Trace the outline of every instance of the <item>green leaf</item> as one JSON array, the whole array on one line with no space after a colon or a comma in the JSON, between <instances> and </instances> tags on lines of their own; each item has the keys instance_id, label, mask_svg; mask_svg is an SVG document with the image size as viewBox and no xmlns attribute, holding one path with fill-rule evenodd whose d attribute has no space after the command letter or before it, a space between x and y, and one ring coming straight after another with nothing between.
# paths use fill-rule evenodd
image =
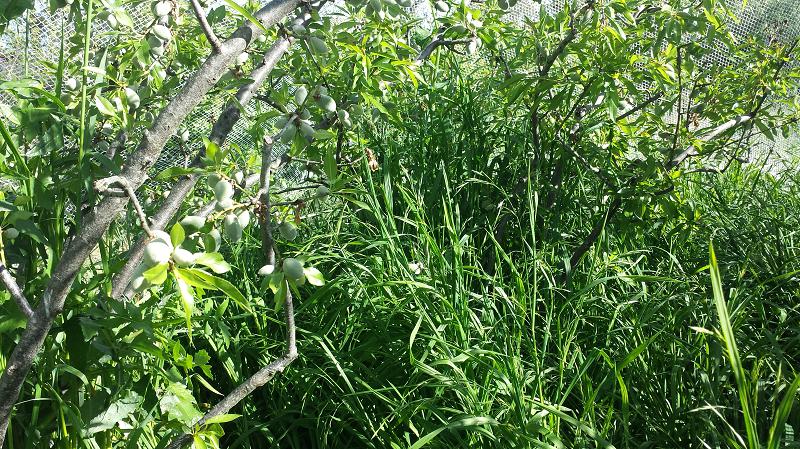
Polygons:
<instances>
[{"instance_id":1,"label":"green leaf","mask_svg":"<svg viewBox=\"0 0 800 449\"><path fill-rule=\"evenodd\" d=\"M177 248L185 239L185 231L180 223L176 222L171 229L170 234L170 239L173 246Z\"/></svg>"},{"instance_id":2,"label":"green leaf","mask_svg":"<svg viewBox=\"0 0 800 449\"><path fill-rule=\"evenodd\" d=\"M232 284L226 280L215 276L202 270L194 268L182 268L176 270L186 282L197 287L209 290L217 290L221 291L230 297L245 310L252 313L252 308L243 294Z\"/></svg>"},{"instance_id":3,"label":"green leaf","mask_svg":"<svg viewBox=\"0 0 800 449\"><path fill-rule=\"evenodd\" d=\"M226 4L243 16L266 33L268 34L269 30L256 18L248 11L234 1L232 0L225 0Z\"/></svg>"},{"instance_id":4,"label":"green leaf","mask_svg":"<svg viewBox=\"0 0 800 449\"><path fill-rule=\"evenodd\" d=\"M184 279L180 277L179 273L176 270L175 277L178 287L186 321L188 331L191 340L191 318L194 312L194 292Z\"/></svg>"},{"instance_id":5,"label":"green leaf","mask_svg":"<svg viewBox=\"0 0 800 449\"><path fill-rule=\"evenodd\" d=\"M167 276L168 269L169 263L162 263L154 266L144 271L143 275L145 279L154 285L160 285L166 280Z\"/></svg>"},{"instance_id":6,"label":"green leaf","mask_svg":"<svg viewBox=\"0 0 800 449\"><path fill-rule=\"evenodd\" d=\"M209 268L217 274L221 274L230 271L231 267L228 263L224 261L223 255L217 252L213 252L211 253L201 253L195 261L195 263L201 265L205 266Z\"/></svg>"},{"instance_id":7,"label":"green leaf","mask_svg":"<svg viewBox=\"0 0 800 449\"><path fill-rule=\"evenodd\" d=\"M119 421L127 419L131 414L138 409L139 405L144 399L134 391L129 391L127 395L114 402L105 410L92 419L88 424L87 431L89 435L114 428Z\"/></svg>"},{"instance_id":8,"label":"green leaf","mask_svg":"<svg viewBox=\"0 0 800 449\"><path fill-rule=\"evenodd\" d=\"M169 167L158 174L154 178L155 180L160 181L168 180L173 178L180 177L197 173L204 173L205 171L199 168Z\"/></svg>"},{"instance_id":9,"label":"green leaf","mask_svg":"<svg viewBox=\"0 0 800 449\"><path fill-rule=\"evenodd\" d=\"M727 350L726 353L733 372L742 411L749 447L755 448L760 447L759 438L756 426L755 412L751 406L749 396L750 386L746 370L742 364L735 337L722 286L721 279L713 244L709 244L710 272L714 301L719 317L722 338Z\"/></svg>"},{"instance_id":10,"label":"green leaf","mask_svg":"<svg viewBox=\"0 0 800 449\"><path fill-rule=\"evenodd\" d=\"M279 283L275 292L275 305L274 309L276 312L281 309L286 300L287 294L287 290L288 288L286 280L281 276L280 284Z\"/></svg>"},{"instance_id":11,"label":"green leaf","mask_svg":"<svg viewBox=\"0 0 800 449\"><path fill-rule=\"evenodd\" d=\"M169 385L165 394L160 401L160 408L162 413L167 415L169 419L177 421L187 426L194 424L203 414L196 408L196 401L191 392L186 386L180 383L174 382Z\"/></svg>"},{"instance_id":12,"label":"green leaf","mask_svg":"<svg viewBox=\"0 0 800 449\"><path fill-rule=\"evenodd\" d=\"M217 424L225 423L230 422L242 416L238 414L223 414L211 418L205 421L204 425Z\"/></svg>"},{"instance_id":13,"label":"green leaf","mask_svg":"<svg viewBox=\"0 0 800 449\"><path fill-rule=\"evenodd\" d=\"M308 267L303 270L307 280L311 285L318 286L323 286L325 282L324 278L321 272L317 269L313 267Z\"/></svg>"},{"instance_id":14,"label":"green leaf","mask_svg":"<svg viewBox=\"0 0 800 449\"><path fill-rule=\"evenodd\" d=\"M200 435L192 435L193 439L193 445L192 449L207 449L207 445Z\"/></svg>"},{"instance_id":15,"label":"green leaf","mask_svg":"<svg viewBox=\"0 0 800 449\"><path fill-rule=\"evenodd\" d=\"M112 117L116 117L115 107L106 99L103 97L98 95L95 99L95 104L99 111L103 114Z\"/></svg>"}]
</instances>

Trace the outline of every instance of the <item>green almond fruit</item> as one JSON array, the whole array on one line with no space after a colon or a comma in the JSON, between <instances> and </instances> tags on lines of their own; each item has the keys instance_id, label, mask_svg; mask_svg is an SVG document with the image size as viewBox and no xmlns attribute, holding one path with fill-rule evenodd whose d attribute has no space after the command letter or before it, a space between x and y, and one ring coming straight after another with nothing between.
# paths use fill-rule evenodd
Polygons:
<instances>
[{"instance_id":1,"label":"green almond fruit","mask_svg":"<svg viewBox=\"0 0 800 449\"><path fill-rule=\"evenodd\" d=\"M204 251L209 252L214 252L218 251L221 245L221 236L220 232L216 229L211 229L203 238Z\"/></svg>"},{"instance_id":2,"label":"green almond fruit","mask_svg":"<svg viewBox=\"0 0 800 449\"><path fill-rule=\"evenodd\" d=\"M226 199L232 198L234 191L233 186L226 180L220 180L214 187L214 192L216 200L220 202Z\"/></svg>"},{"instance_id":3,"label":"green almond fruit","mask_svg":"<svg viewBox=\"0 0 800 449\"><path fill-rule=\"evenodd\" d=\"M324 110L328 112L336 112L336 102L330 97L326 95L322 94L317 98L317 104Z\"/></svg>"},{"instance_id":4,"label":"green almond fruit","mask_svg":"<svg viewBox=\"0 0 800 449\"><path fill-rule=\"evenodd\" d=\"M449 9L449 5L445 2L440 0L440 1L435 2L434 6L437 11L442 12L447 12Z\"/></svg>"},{"instance_id":5,"label":"green almond fruit","mask_svg":"<svg viewBox=\"0 0 800 449\"><path fill-rule=\"evenodd\" d=\"M288 122L281 133L280 138L281 142L288 144L291 143L295 136L297 131L297 128L292 122Z\"/></svg>"},{"instance_id":6,"label":"green almond fruit","mask_svg":"<svg viewBox=\"0 0 800 449\"><path fill-rule=\"evenodd\" d=\"M249 210L244 210L237 216L237 220L239 224L242 228L246 228L250 223L251 217Z\"/></svg>"},{"instance_id":7,"label":"green almond fruit","mask_svg":"<svg viewBox=\"0 0 800 449\"><path fill-rule=\"evenodd\" d=\"M172 259L177 266L183 267L193 265L197 257L197 256L191 252L183 248L176 248L172 254Z\"/></svg>"},{"instance_id":8,"label":"green almond fruit","mask_svg":"<svg viewBox=\"0 0 800 449\"><path fill-rule=\"evenodd\" d=\"M271 275L274 271L275 268L274 265L268 264L263 266L258 270L258 274L262 276L266 276Z\"/></svg>"},{"instance_id":9,"label":"green almond fruit","mask_svg":"<svg viewBox=\"0 0 800 449\"><path fill-rule=\"evenodd\" d=\"M226 237L233 242L237 242L241 239L242 235L243 228L240 226L236 215L231 213L226 216L223 223L223 227Z\"/></svg>"},{"instance_id":10,"label":"green almond fruit","mask_svg":"<svg viewBox=\"0 0 800 449\"><path fill-rule=\"evenodd\" d=\"M150 35L147 39L148 44L150 47L151 51L155 48L159 48L159 47L163 48L165 42L158 37L154 35Z\"/></svg>"},{"instance_id":11,"label":"green almond fruit","mask_svg":"<svg viewBox=\"0 0 800 449\"><path fill-rule=\"evenodd\" d=\"M159 38L164 41L170 41L172 38L172 34L170 29L164 25L158 24L153 26L152 30L153 34Z\"/></svg>"},{"instance_id":12,"label":"green almond fruit","mask_svg":"<svg viewBox=\"0 0 800 449\"><path fill-rule=\"evenodd\" d=\"M292 31L295 36L301 36L305 34L307 30L306 29L302 24L293 24L292 27Z\"/></svg>"},{"instance_id":13,"label":"green almond fruit","mask_svg":"<svg viewBox=\"0 0 800 449\"><path fill-rule=\"evenodd\" d=\"M299 118L303 120L308 120L311 116L311 114L309 110L304 108L304 109L301 110L299 114Z\"/></svg>"},{"instance_id":14,"label":"green almond fruit","mask_svg":"<svg viewBox=\"0 0 800 449\"><path fill-rule=\"evenodd\" d=\"M130 284L130 288L136 293L141 293L152 285L144 276L140 274L139 276L134 277Z\"/></svg>"},{"instance_id":15,"label":"green almond fruit","mask_svg":"<svg viewBox=\"0 0 800 449\"><path fill-rule=\"evenodd\" d=\"M159 1L153 5L152 9L155 16L159 17L163 17L169 15L172 10L172 4L167 1Z\"/></svg>"},{"instance_id":16,"label":"green almond fruit","mask_svg":"<svg viewBox=\"0 0 800 449\"><path fill-rule=\"evenodd\" d=\"M188 232L186 233L192 233L197 231L204 226L206 221L205 217L193 215L188 215L180 221L181 226Z\"/></svg>"},{"instance_id":17,"label":"green almond fruit","mask_svg":"<svg viewBox=\"0 0 800 449\"><path fill-rule=\"evenodd\" d=\"M75 99L74 95L69 92L63 92L60 96L59 98L62 104L66 106L70 105Z\"/></svg>"},{"instance_id":18,"label":"green almond fruit","mask_svg":"<svg viewBox=\"0 0 800 449\"><path fill-rule=\"evenodd\" d=\"M163 56L165 54L166 50L164 46L158 46L156 47L151 47L150 50L151 55L157 57Z\"/></svg>"},{"instance_id":19,"label":"green almond fruit","mask_svg":"<svg viewBox=\"0 0 800 449\"><path fill-rule=\"evenodd\" d=\"M315 36L310 36L308 39L309 46L311 47L312 51L318 54L324 55L328 53L328 48L324 40Z\"/></svg>"},{"instance_id":20,"label":"green almond fruit","mask_svg":"<svg viewBox=\"0 0 800 449\"><path fill-rule=\"evenodd\" d=\"M3 231L2 236L5 239L10 241L15 239L18 237L20 233L17 229L13 227L9 227Z\"/></svg>"},{"instance_id":21,"label":"green almond fruit","mask_svg":"<svg viewBox=\"0 0 800 449\"><path fill-rule=\"evenodd\" d=\"M214 173L207 175L207 178L206 178L208 186L213 189L216 185L221 179L220 175L216 173Z\"/></svg>"},{"instance_id":22,"label":"green almond fruit","mask_svg":"<svg viewBox=\"0 0 800 449\"><path fill-rule=\"evenodd\" d=\"M144 252L143 263L147 266L153 266L165 263L169 261L172 252L172 248L160 241L154 241L147 244Z\"/></svg>"},{"instance_id":23,"label":"green almond fruit","mask_svg":"<svg viewBox=\"0 0 800 449\"><path fill-rule=\"evenodd\" d=\"M226 199L219 201L215 204L215 208L217 211L221 211L229 209L233 207L234 203L232 198L226 198Z\"/></svg>"},{"instance_id":24,"label":"green almond fruit","mask_svg":"<svg viewBox=\"0 0 800 449\"><path fill-rule=\"evenodd\" d=\"M289 241L292 241L296 239L298 235L298 231L296 227L293 223L289 222L282 222L278 228L279 232L283 238Z\"/></svg>"},{"instance_id":25,"label":"green almond fruit","mask_svg":"<svg viewBox=\"0 0 800 449\"><path fill-rule=\"evenodd\" d=\"M153 234L153 238L151 242L159 242L163 243L171 248L172 248L171 238L169 234L162 230L155 230L151 233Z\"/></svg>"},{"instance_id":26,"label":"green almond fruit","mask_svg":"<svg viewBox=\"0 0 800 449\"><path fill-rule=\"evenodd\" d=\"M330 192L329 188L327 186L321 185L316 188L315 192L315 196L318 198L324 198L328 196Z\"/></svg>"},{"instance_id":27,"label":"green almond fruit","mask_svg":"<svg viewBox=\"0 0 800 449\"><path fill-rule=\"evenodd\" d=\"M283 261L282 269L284 273L287 278L293 281L298 282L304 279L305 277L303 270L303 264L298 260L294 258L288 258Z\"/></svg>"},{"instance_id":28,"label":"green almond fruit","mask_svg":"<svg viewBox=\"0 0 800 449\"><path fill-rule=\"evenodd\" d=\"M290 114L286 114L278 117L275 122L275 127L281 129L285 127L289 120L291 116Z\"/></svg>"},{"instance_id":29,"label":"green almond fruit","mask_svg":"<svg viewBox=\"0 0 800 449\"><path fill-rule=\"evenodd\" d=\"M310 140L313 136L314 134L314 130L310 123L306 121L301 121L299 127L299 129L301 133L305 138Z\"/></svg>"},{"instance_id":30,"label":"green almond fruit","mask_svg":"<svg viewBox=\"0 0 800 449\"><path fill-rule=\"evenodd\" d=\"M79 83L77 79L75 78L68 78L64 83L64 88L71 91L75 91L79 88Z\"/></svg>"},{"instance_id":31,"label":"green almond fruit","mask_svg":"<svg viewBox=\"0 0 800 449\"><path fill-rule=\"evenodd\" d=\"M294 97L296 105L302 105L305 101L307 97L308 93L307 87L303 86L299 86L295 91L294 93Z\"/></svg>"},{"instance_id":32,"label":"green almond fruit","mask_svg":"<svg viewBox=\"0 0 800 449\"><path fill-rule=\"evenodd\" d=\"M130 87L126 87L124 90L127 102L130 108L134 110L140 106L140 98L137 92Z\"/></svg>"}]
</instances>

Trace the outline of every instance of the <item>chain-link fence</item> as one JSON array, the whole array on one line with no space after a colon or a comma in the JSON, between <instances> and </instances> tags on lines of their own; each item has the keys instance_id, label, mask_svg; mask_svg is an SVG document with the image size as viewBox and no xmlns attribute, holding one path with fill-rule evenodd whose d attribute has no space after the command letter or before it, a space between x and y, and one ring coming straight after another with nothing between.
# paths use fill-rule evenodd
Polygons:
<instances>
[{"instance_id":1,"label":"chain-link fence","mask_svg":"<svg viewBox=\"0 0 800 449\"><path fill-rule=\"evenodd\" d=\"M76 34L64 8L51 13L45 0L36 0L35 7L24 16L12 22L4 35L0 37L0 80L12 80L32 77L51 89L54 83L53 68L58 62L62 33L68 40ZM797 39L800 34L800 0L749 0L744 7L738 0L733 0L731 5L739 19L728 24L734 35L742 39L752 36L762 40L780 39L785 40ZM553 15L573 0L522 0L509 10L506 16L508 20L520 23L527 19L537 20L541 10ZM211 125L224 106L221 100L216 104L194 111L184 124L191 134L191 142L198 142L209 133ZM777 160L786 160L800 144L800 138L796 135L789 138L777 136L775 142L760 140L754 143L760 153L774 154ZM196 148L185 148L176 137L168 144L154 170L160 170L169 166L186 164ZM239 124L229 135L227 143L238 145L242 148L252 148L256 143L251 139L247 117L251 117L255 107L251 102ZM142 6L128 11L134 24L134 30L140 32L152 24L152 15L147 7ZM417 0L411 9L421 20L423 26L431 24L432 11L428 2L423 0ZM94 30L98 38L93 44L96 49L103 46L108 38L109 25L104 21L95 21ZM710 55L707 64L724 64L728 55L725 49L719 49ZM221 36L226 36L234 27L234 22L232 18L228 22L217 26ZM11 104L12 99L0 93L0 108ZM297 180L300 175L299 171L282 173L284 178ZM287 150L278 146L277 153Z\"/></svg>"}]
</instances>

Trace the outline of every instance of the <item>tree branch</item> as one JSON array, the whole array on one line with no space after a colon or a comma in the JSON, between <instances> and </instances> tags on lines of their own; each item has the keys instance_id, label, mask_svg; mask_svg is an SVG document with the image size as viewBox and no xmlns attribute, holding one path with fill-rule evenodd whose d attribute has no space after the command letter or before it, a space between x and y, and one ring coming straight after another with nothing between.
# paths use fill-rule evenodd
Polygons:
<instances>
[{"instance_id":1,"label":"tree branch","mask_svg":"<svg viewBox=\"0 0 800 449\"><path fill-rule=\"evenodd\" d=\"M3 283L22 312L27 318L29 320L33 319L34 313L29 303L25 297L23 292L12 275L4 264L0 263L0 279Z\"/></svg>"},{"instance_id":2,"label":"tree branch","mask_svg":"<svg viewBox=\"0 0 800 449\"><path fill-rule=\"evenodd\" d=\"M221 45L213 30L207 21L205 13L197 0L190 0L195 15L203 32L213 49L215 53L220 53L222 50Z\"/></svg>"},{"instance_id":3,"label":"tree branch","mask_svg":"<svg viewBox=\"0 0 800 449\"><path fill-rule=\"evenodd\" d=\"M273 379L275 375L281 372L298 357L296 342L296 329L291 289L287 286L284 306L284 313L287 332L285 353L282 357L274 361L257 372L223 398L196 423L195 428L202 427L209 419L227 413L258 388ZM272 138L266 136L262 154L262 160L260 176L261 188L261 201L264 206L264 212L258 216L262 227L262 237L263 247L268 263L275 265L275 248L271 232L272 226L269 208L270 184L270 175L272 163L272 155L273 143ZM171 442L165 449L181 449L192 442L192 434L184 434Z\"/></svg>"},{"instance_id":4,"label":"tree branch","mask_svg":"<svg viewBox=\"0 0 800 449\"><path fill-rule=\"evenodd\" d=\"M41 297L41 301L33 316L22 333L16 346L8 358L5 370L0 378L0 447L2 447L13 408L18 397L26 376L43 344L56 316L62 312L65 300L80 269L112 223L127 204L128 197L105 196L84 218L74 238L69 242L56 265ZM212 88L229 66L254 38L264 34L261 28L248 21L237 29L223 45L220 53L210 55L170 102L160 113L151 127L144 131L139 146L127 159L121 174L135 190L145 181L148 172L158 158L166 142L177 130L180 124ZM255 13L255 17L265 26L272 26L288 14L299 4L299 0L273 0Z\"/></svg>"},{"instance_id":5,"label":"tree branch","mask_svg":"<svg viewBox=\"0 0 800 449\"><path fill-rule=\"evenodd\" d=\"M564 36L557 46L546 59L545 62L540 70L540 77L546 77L555 62L558 58L565 50L567 46L576 38L578 34L576 24L575 25L576 14L570 14L569 29L566 36ZM594 0L589 0L577 11L577 16L581 16L594 7Z\"/></svg>"},{"instance_id":6,"label":"tree branch","mask_svg":"<svg viewBox=\"0 0 800 449\"><path fill-rule=\"evenodd\" d=\"M430 42L419 54L416 59L416 61L420 61L427 60L438 47L442 46L446 46L451 47L455 45L461 44L465 44L470 43L471 39L448 40L444 38L444 33L442 32L437 35L435 39Z\"/></svg>"},{"instance_id":7,"label":"tree branch","mask_svg":"<svg viewBox=\"0 0 800 449\"><path fill-rule=\"evenodd\" d=\"M101 195L108 194L118 194L118 191L111 189L110 187L115 184L119 184L123 190L123 194L127 196L132 203L139 219L142 227L149 238L153 238L153 233L148 224L148 220L134 191L127 179L119 176L110 176L112 177L105 178L95 181L95 188Z\"/></svg>"},{"instance_id":8,"label":"tree branch","mask_svg":"<svg viewBox=\"0 0 800 449\"><path fill-rule=\"evenodd\" d=\"M262 153L262 160L260 176L261 193L260 200L263 208L259 217L262 234L262 245L266 254L267 263L275 266L275 260L274 240L272 232L272 227L270 199L270 190L272 161L273 139L266 135Z\"/></svg>"},{"instance_id":9,"label":"tree branch","mask_svg":"<svg viewBox=\"0 0 800 449\"><path fill-rule=\"evenodd\" d=\"M214 124L208 139L221 147L241 116L240 106L246 105L254 96L283 55L289 48L291 44L291 38L280 38L266 53L261 65L250 73L251 81L239 89L236 96L236 100L229 104ZM171 188L169 194L151 220L152 229L163 230L173 218L200 178L200 174L193 174L180 178ZM122 297L144 255L145 236L141 236L129 249L126 263L113 279L111 297L116 299ZM194 167L202 166L202 159L205 155L205 147L199 149L193 161L190 165Z\"/></svg>"},{"instance_id":10,"label":"tree branch","mask_svg":"<svg viewBox=\"0 0 800 449\"><path fill-rule=\"evenodd\" d=\"M648 98L640 104L627 110L618 116L616 120L618 121L624 119L637 112L663 97L663 92L660 92Z\"/></svg>"}]
</instances>

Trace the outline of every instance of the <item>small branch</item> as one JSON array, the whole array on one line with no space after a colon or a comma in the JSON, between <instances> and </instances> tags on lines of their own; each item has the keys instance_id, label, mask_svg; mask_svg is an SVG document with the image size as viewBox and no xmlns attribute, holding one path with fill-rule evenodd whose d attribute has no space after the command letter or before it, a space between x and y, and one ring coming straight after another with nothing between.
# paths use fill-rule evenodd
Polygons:
<instances>
[{"instance_id":1,"label":"small branch","mask_svg":"<svg viewBox=\"0 0 800 449\"><path fill-rule=\"evenodd\" d=\"M650 97L640 104L624 112L617 117L617 121L624 119L637 112L641 110L654 102L660 99L663 95L663 93L658 93Z\"/></svg>"},{"instance_id":2,"label":"small branch","mask_svg":"<svg viewBox=\"0 0 800 449\"><path fill-rule=\"evenodd\" d=\"M254 374L225 397L200 419L196 425L199 427L203 425L211 418L227 413L235 406L258 388L266 384L277 374L281 372L293 361L297 358L297 351L295 346L293 351L274 361ZM289 333L292 339L295 334L293 311L291 292L287 289L287 297L284 306L286 313L291 319L287 318L287 327L291 326ZM191 443L193 438L191 434L184 434L173 441L164 449L179 449L184 447Z\"/></svg>"},{"instance_id":3,"label":"small branch","mask_svg":"<svg viewBox=\"0 0 800 449\"><path fill-rule=\"evenodd\" d=\"M561 139L557 137L558 140L567 151L576 159L589 171L595 175L607 188L614 192L618 192L619 187L610 180L607 174L597 167L592 166L591 163L573 148Z\"/></svg>"},{"instance_id":4,"label":"small branch","mask_svg":"<svg viewBox=\"0 0 800 449\"><path fill-rule=\"evenodd\" d=\"M262 160L260 176L261 195L260 199L263 206L263 210L259 217L261 221L262 237L262 245L266 254L267 263L274 266L275 262L274 239L272 233L271 207L270 204L270 190L272 161L273 139L266 135L262 153Z\"/></svg>"},{"instance_id":5,"label":"small branch","mask_svg":"<svg viewBox=\"0 0 800 449\"><path fill-rule=\"evenodd\" d=\"M565 273L566 279L577 268L578 264L582 258L595 243L608 222L610 222L618 212L622 204L622 200L621 196L616 196L610 205L607 211L595 224L591 232L584 240L579 247L574 250L570 258L569 272Z\"/></svg>"},{"instance_id":6,"label":"small branch","mask_svg":"<svg viewBox=\"0 0 800 449\"><path fill-rule=\"evenodd\" d=\"M297 191L305 190L314 189L324 184L320 183L316 183L318 184L305 185L288 188L274 192L278 195Z\"/></svg>"},{"instance_id":7,"label":"small branch","mask_svg":"<svg viewBox=\"0 0 800 449\"><path fill-rule=\"evenodd\" d=\"M557 46L548 57L540 70L540 77L546 77L555 62L558 58L565 50L568 44L572 42L577 36L577 28L575 22L576 14L570 14L569 30L566 36L564 36ZM579 9L577 15L581 16L594 7L594 0L589 0Z\"/></svg>"},{"instance_id":8,"label":"small branch","mask_svg":"<svg viewBox=\"0 0 800 449\"><path fill-rule=\"evenodd\" d=\"M455 45L462 44L468 44L472 39L468 39L448 40L444 38L444 33L442 32L437 35L435 39L430 42L420 53L417 57L415 61L420 61L427 60L438 47L443 46L451 47Z\"/></svg>"},{"instance_id":9,"label":"small branch","mask_svg":"<svg viewBox=\"0 0 800 449\"><path fill-rule=\"evenodd\" d=\"M682 72L682 58L681 47L677 47L677 71L678 91L677 117L673 139L672 146L669 153L669 159L672 159L676 150L680 134L680 130L682 114L682 99L683 95Z\"/></svg>"},{"instance_id":10,"label":"small branch","mask_svg":"<svg viewBox=\"0 0 800 449\"><path fill-rule=\"evenodd\" d=\"M119 176L111 176L111 177L100 179L95 182L95 188L101 195L106 194L117 194L120 192L109 187L112 185L117 184L121 186L124 192L129 198L133 205L143 228L147 235L152 238L153 237L153 233L149 226L147 217L146 216L137 197L133 188L126 178Z\"/></svg>"},{"instance_id":11,"label":"small branch","mask_svg":"<svg viewBox=\"0 0 800 449\"><path fill-rule=\"evenodd\" d=\"M253 81L240 87L235 101L231 101L213 125L208 139L221 147L241 116L240 106L246 105L265 81L279 60L289 48L292 40L285 38L277 40L265 54L261 65L253 70L248 77ZM165 229L193 189L200 177L197 173L180 178L171 188L170 193L152 218L152 228L158 230ZM111 298L118 298L123 296L141 261L144 253L144 242L147 236L141 236L128 250L127 261L123 268L113 277ZM202 166L202 160L205 155L205 147L198 149L191 166L196 167ZM213 207L203 209L206 217L213 211Z\"/></svg>"},{"instance_id":12,"label":"small branch","mask_svg":"<svg viewBox=\"0 0 800 449\"><path fill-rule=\"evenodd\" d=\"M199 0L190 0L196 17L202 30L206 36L215 53L221 53L222 49L221 44L207 20L203 10L198 1Z\"/></svg>"},{"instance_id":13,"label":"small branch","mask_svg":"<svg viewBox=\"0 0 800 449\"><path fill-rule=\"evenodd\" d=\"M33 318L34 312L21 289L12 275L4 264L0 264L0 279L6 287L22 312L30 321Z\"/></svg>"},{"instance_id":14,"label":"small branch","mask_svg":"<svg viewBox=\"0 0 800 449\"><path fill-rule=\"evenodd\" d=\"M261 101L267 104L277 110L283 113L287 113L288 112L285 106L279 103L274 100L268 95L254 95L254 99Z\"/></svg>"}]
</instances>

